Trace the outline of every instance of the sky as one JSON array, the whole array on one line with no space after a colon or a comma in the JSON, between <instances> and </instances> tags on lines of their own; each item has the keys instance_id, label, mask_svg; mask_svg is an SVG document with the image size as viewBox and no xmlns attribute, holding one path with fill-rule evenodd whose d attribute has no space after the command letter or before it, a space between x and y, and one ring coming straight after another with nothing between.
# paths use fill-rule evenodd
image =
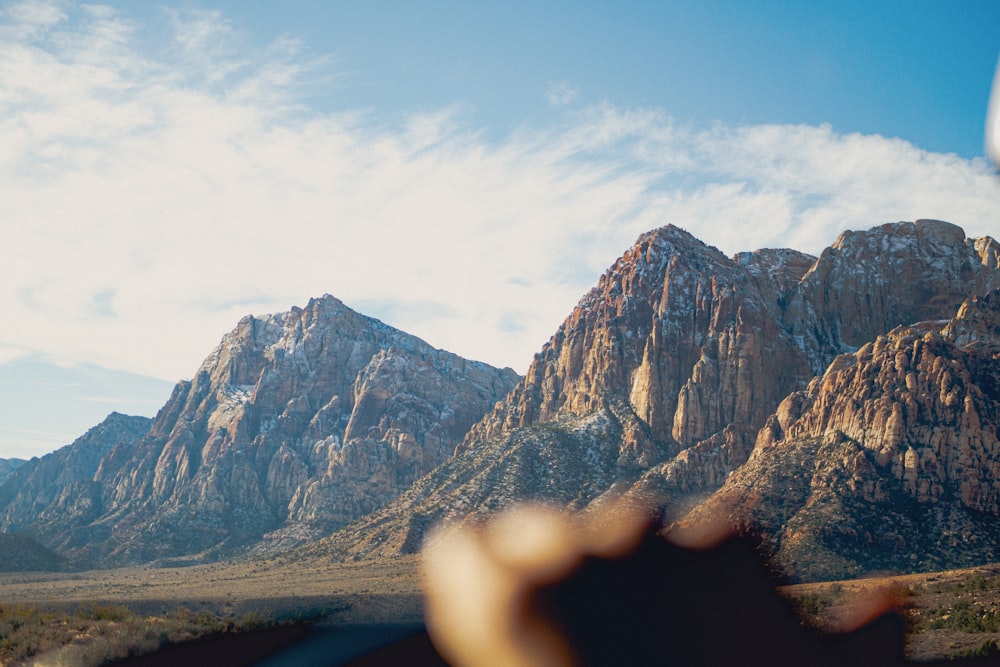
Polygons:
<instances>
[{"instance_id":1,"label":"sky","mask_svg":"<svg viewBox=\"0 0 1000 667\"><path fill-rule=\"evenodd\" d=\"M729 253L779 245L816 253L845 231L903 219L940 218L961 225L969 236L1000 235L1000 177L984 155L985 120L1000 44L1000 2L946 2L507 2L208 1L83 3L35 0L0 4L0 307L8 324L0 329L0 458L38 456L70 442L113 410L151 416L243 315L281 312L328 292L364 313L458 354L522 372L583 294L640 233L670 223Z\"/></svg>"}]
</instances>

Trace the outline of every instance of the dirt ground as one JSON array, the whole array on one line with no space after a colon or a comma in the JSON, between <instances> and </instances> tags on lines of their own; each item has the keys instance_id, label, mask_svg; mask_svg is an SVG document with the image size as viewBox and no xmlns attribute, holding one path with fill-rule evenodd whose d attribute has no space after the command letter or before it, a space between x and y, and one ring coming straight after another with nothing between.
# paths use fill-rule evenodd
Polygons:
<instances>
[{"instance_id":1,"label":"dirt ground","mask_svg":"<svg viewBox=\"0 0 1000 667\"><path fill-rule=\"evenodd\" d=\"M322 617L325 622L341 624L416 623L422 622L422 596L417 556L355 563L247 561L174 568L145 567L73 573L0 573L0 603L56 608L84 604L119 604L142 614L164 614L179 607L235 616L249 612L278 616ZM907 656L912 660L937 660L984 652L991 641L1000 642L1000 564L961 570L782 587L781 592L797 603L806 621L832 631L854 609L857 601L888 590L908 620Z\"/></svg>"},{"instance_id":2,"label":"dirt ground","mask_svg":"<svg viewBox=\"0 0 1000 667\"><path fill-rule=\"evenodd\" d=\"M71 605L81 603L119 604L146 613L156 613L184 606L196 611L203 607L240 613L251 611L266 613L323 612L332 620L345 623L418 622L423 618L416 556L378 561L351 563L328 563L316 562L297 564L249 561L223 563L177 568L142 567L69 573L0 573L0 602L46 606Z\"/></svg>"},{"instance_id":3,"label":"dirt ground","mask_svg":"<svg viewBox=\"0 0 1000 667\"><path fill-rule=\"evenodd\" d=\"M1000 647L1000 563L942 572L880 577L824 583L795 585L782 588L782 592L795 601L806 618L822 628L835 632L844 618L848 618L861 601L885 594L893 600L906 619L908 628L906 654L910 660L925 661L984 655L993 641Z\"/></svg>"}]
</instances>

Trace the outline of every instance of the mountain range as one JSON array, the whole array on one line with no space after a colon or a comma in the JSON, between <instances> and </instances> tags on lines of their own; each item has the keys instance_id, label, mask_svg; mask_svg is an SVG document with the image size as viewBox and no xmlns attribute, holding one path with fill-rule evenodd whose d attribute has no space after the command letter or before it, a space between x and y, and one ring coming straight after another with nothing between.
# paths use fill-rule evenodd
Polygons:
<instances>
[{"instance_id":1,"label":"mountain range","mask_svg":"<svg viewBox=\"0 0 1000 667\"><path fill-rule=\"evenodd\" d=\"M243 319L151 421L114 415L69 447L22 465L0 483L0 530L27 533L72 563L102 565L209 560L240 553L298 552L357 559L417 551L428 528L442 519L467 520L528 499L584 511L622 500L639 504L681 527L725 515L739 531L752 532L793 578L827 578L887 569L927 569L991 560L1000 541L1000 461L996 430L1000 374L1000 244L988 237L971 239L949 222L919 220L845 232L817 257L784 248L726 255L672 225L643 234L601 277L536 356L524 377L452 355L352 310L329 295L283 314Z\"/></svg>"}]
</instances>

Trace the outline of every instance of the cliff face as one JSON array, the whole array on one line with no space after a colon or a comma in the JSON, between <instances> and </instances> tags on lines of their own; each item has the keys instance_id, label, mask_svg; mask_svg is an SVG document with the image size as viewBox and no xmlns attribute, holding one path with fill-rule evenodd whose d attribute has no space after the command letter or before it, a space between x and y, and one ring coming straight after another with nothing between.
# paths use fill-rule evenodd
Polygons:
<instances>
[{"instance_id":1,"label":"cliff face","mask_svg":"<svg viewBox=\"0 0 1000 667\"><path fill-rule=\"evenodd\" d=\"M1000 413L1000 290L964 302L950 321L925 322L898 328L862 346L856 353L840 356L804 390L787 396L760 431L751 457L688 521L699 521L720 511L745 530L760 531L780 561L792 574L807 578L846 576L872 570L958 567L992 558L1000 542L1000 445L996 426Z\"/></svg>"},{"instance_id":2,"label":"cliff face","mask_svg":"<svg viewBox=\"0 0 1000 667\"><path fill-rule=\"evenodd\" d=\"M967 240L959 227L938 221L888 224L862 232L846 232L817 259L794 250L760 250L728 258L681 230L669 226L644 235L609 270L583 299L540 353L512 397L471 430L459 451L502 431L547 421L560 414L587 415L619 401L627 404L646 428L622 442L622 454L646 468L675 446L685 449L729 430L755 431L785 395L801 387L839 354L849 351L900 324L950 317L963 299L999 284L1000 248L992 239Z\"/></svg>"},{"instance_id":3,"label":"cliff face","mask_svg":"<svg viewBox=\"0 0 1000 667\"><path fill-rule=\"evenodd\" d=\"M808 368L806 354L782 326L779 299L805 275L815 258L793 251L759 251L730 259L678 228L666 227L644 235L601 278L596 288L588 293L538 355L514 395L468 434L461 450L503 431L548 421L563 414L585 416L620 402L636 414L644 429L626 435L620 453L637 466L646 467L665 456L675 445L689 446L733 423L743 424L763 421L773 404L800 383ZM777 354L787 361L781 373L765 377L762 359Z\"/></svg>"},{"instance_id":4,"label":"cliff face","mask_svg":"<svg viewBox=\"0 0 1000 667\"><path fill-rule=\"evenodd\" d=\"M47 455L22 463L0 485L0 533L29 532L45 540L50 547L58 550L69 540L76 527L99 517L103 509L100 486L94 480L103 458L115 447L130 452L150 428L151 419L112 413L101 423L69 445Z\"/></svg>"},{"instance_id":5,"label":"cliff face","mask_svg":"<svg viewBox=\"0 0 1000 667\"><path fill-rule=\"evenodd\" d=\"M100 497L100 516L79 518L71 542L60 544L65 554L109 564L137 562L193 554L211 557L266 538L276 545L296 544L320 531L329 531L388 502L413 481L446 460L469 427L509 391L519 377L511 370L502 371L431 347L422 341L355 312L330 296L311 301L306 308L262 318L244 317L204 362L192 381L179 383L142 440L134 446L118 445L103 457L92 476Z\"/></svg>"},{"instance_id":6,"label":"cliff face","mask_svg":"<svg viewBox=\"0 0 1000 667\"><path fill-rule=\"evenodd\" d=\"M846 232L817 258L792 250L758 250L728 258L678 228L667 227L645 234L600 278L534 360L525 378L503 403L472 428L436 482L428 477L392 506L352 528L353 537L338 536L329 547L359 554L392 551L383 545L417 544L412 515L439 518L486 511L518 499L538 498L576 507L625 492L670 510L684 498L715 491L748 458L758 432L787 395L802 390L839 355L849 353L892 328L920 320L948 320L966 297L1000 286L1000 246L991 239L967 239L959 227L938 221L890 224L860 232ZM589 484L581 485L575 476L538 476L537 470L557 468L566 456L591 471ZM596 419L604 425L602 438L579 442L582 425ZM479 504L468 508L456 498L478 497ZM496 489L483 480L504 479Z\"/></svg>"},{"instance_id":7,"label":"cliff face","mask_svg":"<svg viewBox=\"0 0 1000 667\"><path fill-rule=\"evenodd\" d=\"M346 528L311 548L318 552L357 556L415 551L432 522L486 514L528 498L583 510L624 495L675 513L721 488L712 502L740 521L757 521L787 562L804 572L810 549L825 549L841 571L869 567L879 559L858 560L847 537L824 548L804 517L824 515L861 535L864 509L883 502L907 522L906 508L932 512L920 519L945 531L950 524L992 546L990 529L979 530L979 517L995 517L1000 505L995 444L997 379L994 289L1000 288L1000 246L993 239L967 239L960 228L940 221L916 221L845 233L817 258L787 248L740 253L730 258L674 226L648 232L608 270L536 356L525 378L451 355L324 297L284 314L242 320L203 364L192 381L181 383L139 442L120 442L100 456L83 492L68 492L60 507L83 508L39 536L68 555L111 565L183 556L207 559L248 547L267 554ZM42 517L42 509L10 511L10 526L24 516ZM761 502L755 485L787 493ZM924 540L921 553L938 553Z\"/></svg>"}]
</instances>

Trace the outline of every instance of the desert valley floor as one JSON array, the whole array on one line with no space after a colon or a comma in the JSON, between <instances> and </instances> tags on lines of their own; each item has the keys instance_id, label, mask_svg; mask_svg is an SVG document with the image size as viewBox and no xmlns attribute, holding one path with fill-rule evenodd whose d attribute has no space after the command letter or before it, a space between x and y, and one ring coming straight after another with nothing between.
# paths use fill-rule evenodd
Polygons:
<instances>
[{"instance_id":1,"label":"desert valley floor","mask_svg":"<svg viewBox=\"0 0 1000 667\"><path fill-rule=\"evenodd\" d=\"M121 606L136 614L152 617L183 609L230 619L252 613L266 619L312 618L325 625L366 626L416 624L422 622L422 598L419 557L404 557L347 563L249 561L167 568L144 567L71 573L7 573L0 575L0 602L56 612L72 610L83 605ZM893 591L909 623L906 656L916 662L985 654L991 642L1000 642L1000 563L960 570L787 586L779 590L797 606L805 622L831 630L855 598L885 589ZM0 652L0 664L48 664L42 654L37 662L10 663Z\"/></svg>"}]
</instances>

